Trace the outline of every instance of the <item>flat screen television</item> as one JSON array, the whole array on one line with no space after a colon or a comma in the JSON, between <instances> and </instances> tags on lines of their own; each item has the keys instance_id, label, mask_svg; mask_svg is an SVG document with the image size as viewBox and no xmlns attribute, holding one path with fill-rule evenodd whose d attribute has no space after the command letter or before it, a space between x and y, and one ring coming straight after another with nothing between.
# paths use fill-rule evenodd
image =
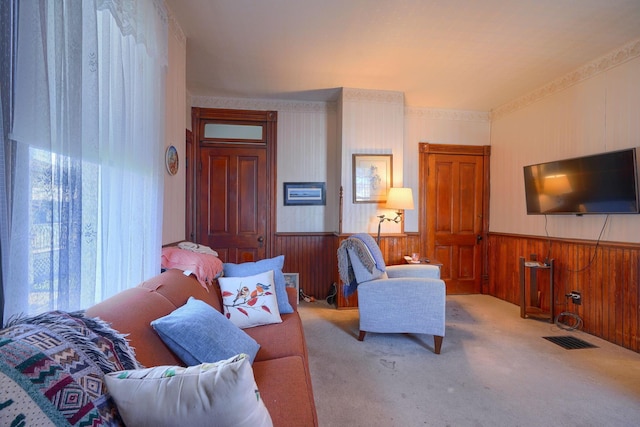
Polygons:
<instances>
[{"instance_id":1,"label":"flat screen television","mask_svg":"<svg viewBox=\"0 0 640 427\"><path fill-rule=\"evenodd\" d=\"M593 214L640 214L640 200L638 180L639 160L636 148L605 153L524 166L524 177L527 214L570 214L574 215Z\"/></svg>"}]
</instances>

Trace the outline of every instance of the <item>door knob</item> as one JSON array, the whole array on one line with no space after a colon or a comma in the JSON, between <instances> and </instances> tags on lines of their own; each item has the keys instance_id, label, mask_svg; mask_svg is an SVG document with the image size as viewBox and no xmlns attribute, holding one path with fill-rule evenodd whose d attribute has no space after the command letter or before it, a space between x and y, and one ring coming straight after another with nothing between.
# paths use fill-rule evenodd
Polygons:
<instances>
[{"instance_id":1,"label":"door knob","mask_svg":"<svg viewBox=\"0 0 640 427\"><path fill-rule=\"evenodd\" d=\"M263 236L259 236L257 239L257 240L259 243L263 243L264 242L264 238Z\"/></svg>"},{"instance_id":2,"label":"door knob","mask_svg":"<svg viewBox=\"0 0 640 427\"><path fill-rule=\"evenodd\" d=\"M476 243L479 244L482 239L483 239L481 235L477 235L476 238Z\"/></svg>"}]
</instances>

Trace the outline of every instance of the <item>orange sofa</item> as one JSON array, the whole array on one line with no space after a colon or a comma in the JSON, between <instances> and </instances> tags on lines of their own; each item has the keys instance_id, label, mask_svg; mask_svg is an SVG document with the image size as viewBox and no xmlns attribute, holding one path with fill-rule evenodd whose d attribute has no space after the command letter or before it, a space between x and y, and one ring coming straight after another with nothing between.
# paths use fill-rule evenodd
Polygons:
<instances>
[{"instance_id":1,"label":"orange sofa","mask_svg":"<svg viewBox=\"0 0 640 427\"><path fill-rule=\"evenodd\" d=\"M287 288L289 300L295 312L282 315L282 323L272 324L248 328L243 330L261 345L252 365L255 379L262 398L271 416L274 426L317 426L318 423L309 369L307 348L300 317L297 311L297 297L295 289ZM87 316L100 318L110 323L112 327L121 333L128 334L127 338L136 353L137 360L146 367L165 365L184 365L182 361L166 346L152 327L151 322L170 313L185 304L191 296L207 303L222 313L222 300L218 289L211 289L208 293L194 276L185 276L181 270L171 269L133 288L128 289L86 310Z\"/></svg>"}]
</instances>

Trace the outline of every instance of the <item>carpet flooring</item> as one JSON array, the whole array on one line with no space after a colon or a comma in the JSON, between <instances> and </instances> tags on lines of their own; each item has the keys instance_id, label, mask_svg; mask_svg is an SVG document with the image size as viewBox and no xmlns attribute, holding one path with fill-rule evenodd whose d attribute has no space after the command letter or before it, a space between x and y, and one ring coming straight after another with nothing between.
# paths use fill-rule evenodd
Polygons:
<instances>
[{"instance_id":1,"label":"carpet flooring","mask_svg":"<svg viewBox=\"0 0 640 427\"><path fill-rule=\"evenodd\" d=\"M323 301L301 303L299 309L308 346L310 367L320 426L471 426L475 427L504 426L640 426L640 355L580 331L567 331L549 323L519 317L519 307L484 294L447 296L447 327L441 355L433 354L433 337L428 335L384 334L368 334L363 342L358 342L358 310L338 310ZM572 335L598 347L568 350L542 337Z\"/></svg>"}]
</instances>

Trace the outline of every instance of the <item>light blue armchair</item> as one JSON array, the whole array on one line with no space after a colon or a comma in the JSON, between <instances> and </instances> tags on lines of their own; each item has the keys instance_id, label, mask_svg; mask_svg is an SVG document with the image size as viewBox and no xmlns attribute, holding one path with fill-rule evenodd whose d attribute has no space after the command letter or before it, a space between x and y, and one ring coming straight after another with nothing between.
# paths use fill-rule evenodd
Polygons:
<instances>
[{"instance_id":1,"label":"light blue armchair","mask_svg":"<svg viewBox=\"0 0 640 427\"><path fill-rule=\"evenodd\" d=\"M439 355L445 333L445 318L446 292L445 283L440 279L440 267L424 264L410 264L386 266L379 248L371 236L367 234L355 234L344 240L338 250L338 266L341 278L345 285L345 294L349 295L357 289L359 313L359 341L363 340L367 332L384 333L404 333L429 334L434 336L434 352Z\"/></svg>"}]
</instances>

